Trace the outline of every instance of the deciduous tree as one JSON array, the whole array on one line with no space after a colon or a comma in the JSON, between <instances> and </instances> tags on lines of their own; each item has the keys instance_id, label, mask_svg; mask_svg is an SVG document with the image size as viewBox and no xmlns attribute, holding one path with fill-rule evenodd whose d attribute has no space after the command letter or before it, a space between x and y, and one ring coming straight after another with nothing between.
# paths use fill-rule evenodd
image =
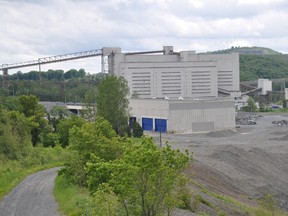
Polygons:
<instances>
[{"instance_id":1,"label":"deciduous tree","mask_svg":"<svg viewBox=\"0 0 288 216\"><path fill-rule=\"evenodd\" d=\"M57 128L59 136L59 139L61 146L65 148L66 147L69 145L69 130L73 128L74 126L77 127L81 127L85 122L85 120L84 119L74 115L69 118L65 119L61 119L59 123L58 124Z\"/></svg>"},{"instance_id":2,"label":"deciduous tree","mask_svg":"<svg viewBox=\"0 0 288 216\"><path fill-rule=\"evenodd\" d=\"M128 127L129 105L128 94L129 96L129 90L127 82L123 77L108 76L103 79L99 85L98 89L98 93L96 97L97 109L97 116L101 116L107 120L111 123L112 127L116 132L116 133L120 135L124 135L127 131Z\"/></svg>"},{"instance_id":3,"label":"deciduous tree","mask_svg":"<svg viewBox=\"0 0 288 216\"><path fill-rule=\"evenodd\" d=\"M244 108L243 106L243 111L250 112L255 112L257 108L256 104L253 98L249 97L247 101L247 104Z\"/></svg>"},{"instance_id":4,"label":"deciduous tree","mask_svg":"<svg viewBox=\"0 0 288 216\"><path fill-rule=\"evenodd\" d=\"M126 212L126 215L148 215L152 216L164 214L168 212L180 202L176 200L180 197L175 195L176 184L183 179L181 173L186 167L190 159L189 153L184 154L179 151L174 150L169 146L162 148L158 148L151 138L143 138L142 143L133 145L125 149L124 155L116 160L110 161L105 161L95 155L92 162L87 164L88 176L88 185L92 193L96 193L102 184L109 184L113 191L117 196Z\"/></svg>"}]
</instances>

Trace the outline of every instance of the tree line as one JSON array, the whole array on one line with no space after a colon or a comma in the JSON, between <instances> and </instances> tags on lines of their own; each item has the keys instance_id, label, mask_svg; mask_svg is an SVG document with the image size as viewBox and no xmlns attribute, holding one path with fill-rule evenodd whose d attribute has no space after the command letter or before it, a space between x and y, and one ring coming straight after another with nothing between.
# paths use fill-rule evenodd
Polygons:
<instances>
[{"instance_id":1,"label":"tree line","mask_svg":"<svg viewBox=\"0 0 288 216\"><path fill-rule=\"evenodd\" d=\"M71 102L76 103L83 102L86 93L91 92L95 94L95 90L101 79L107 75L102 73L94 74L87 74L84 69L77 70L73 69L66 72L62 70L49 70L45 72L32 71L28 73L19 72L15 74L9 75L5 81L3 76L0 76L0 80L3 88L0 88L0 95L11 96L15 96L28 95L32 94L38 97L42 101L56 101L68 103Z\"/></svg>"},{"instance_id":2,"label":"tree line","mask_svg":"<svg viewBox=\"0 0 288 216\"><path fill-rule=\"evenodd\" d=\"M23 73L20 71L17 72L17 73L10 75L9 74L9 79L12 80L38 80L43 79L47 80L62 81L71 79L84 78L86 75L86 73L84 69L78 69L80 70L72 69L71 69L65 72L62 70L53 70L49 69L51 70L41 72L37 71L31 71L27 73Z\"/></svg>"}]
</instances>

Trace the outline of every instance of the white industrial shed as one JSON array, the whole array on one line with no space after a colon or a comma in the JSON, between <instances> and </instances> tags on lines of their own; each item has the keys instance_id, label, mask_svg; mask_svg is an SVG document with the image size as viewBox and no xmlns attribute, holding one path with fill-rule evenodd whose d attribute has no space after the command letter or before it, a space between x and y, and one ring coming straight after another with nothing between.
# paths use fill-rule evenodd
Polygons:
<instances>
[{"instance_id":1,"label":"white industrial shed","mask_svg":"<svg viewBox=\"0 0 288 216\"><path fill-rule=\"evenodd\" d=\"M130 105L132 109L131 116L141 125L144 130L178 133L210 131L217 130L230 129L235 128L235 115L234 100L230 98L214 98L216 99L196 100L192 99L188 100L179 100L147 99L130 99Z\"/></svg>"}]
</instances>

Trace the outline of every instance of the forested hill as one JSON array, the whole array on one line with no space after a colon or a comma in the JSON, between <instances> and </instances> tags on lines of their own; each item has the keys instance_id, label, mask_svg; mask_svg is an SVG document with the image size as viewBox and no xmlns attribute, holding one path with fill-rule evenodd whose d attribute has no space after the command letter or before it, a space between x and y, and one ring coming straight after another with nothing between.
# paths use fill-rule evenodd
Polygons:
<instances>
[{"instance_id":1,"label":"forested hill","mask_svg":"<svg viewBox=\"0 0 288 216\"><path fill-rule=\"evenodd\" d=\"M275 79L276 78L284 78L288 77L288 55L273 50L269 48L257 47L231 47L230 49L220 50L212 52L207 53L214 53L219 54L237 52L240 54L240 81L245 81L256 80L259 78Z\"/></svg>"},{"instance_id":2,"label":"forested hill","mask_svg":"<svg viewBox=\"0 0 288 216\"><path fill-rule=\"evenodd\" d=\"M231 48L227 49L210 52L207 53L212 53L221 54L226 53L237 52L243 55L243 54L246 55L279 55L283 54L279 52L271 49L270 48L260 47L236 47L232 46Z\"/></svg>"}]
</instances>

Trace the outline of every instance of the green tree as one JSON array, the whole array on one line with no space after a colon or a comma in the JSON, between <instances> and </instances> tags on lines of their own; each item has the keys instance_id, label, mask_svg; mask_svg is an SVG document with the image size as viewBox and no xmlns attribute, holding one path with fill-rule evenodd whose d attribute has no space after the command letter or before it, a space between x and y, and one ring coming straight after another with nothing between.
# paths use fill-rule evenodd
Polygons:
<instances>
[{"instance_id":1,"label":"green tree","mask_svg":"<svg viewBox=\"0 0 288 216\"><path fill-rule=\"evenodd\" d=\"M243 106L243 111L250 112L255 112L257 108L256 104L253 98L249 97L247 100L247 104L244 108Z\"/></svg>"},{"instance_id":2,"label":"green tree","mask_svg":"<svg viewBox=\"0 0 288 216\"><path fill-rule=\"evenodd\" d=\"M87 122L79 127L74 127L70 130L69 137L69 149L73 151L73 155L70 160L66 165L65 169L63 172L67 178L71 180L71 181L80 185L86 185L86 178L85 167L87 163L91 160L91 154L99 158L104 161L109 161L114 160L118 158L123 154L124 148L126 144L125 138L120 138L112 128L108 121L100 117L98 117L95 122Z\"/></svg>"},{"instance_id":3,"label":"green tree","mask_svg":"<svg viewBox=\"0 0 288 216\"><path fill-rule=\"evenodd\" d=\"M11 111L13 110L16 111L20 111L21 108L20 107L19 97L15 97L9 96L11 97L5 97L3 100L3 108L4 108Z\"/></svg>"},{"instance_id":4,"label":"green tree","mask_svg":"<svg viewBox=\"0 0 288 216\"><path fill-rule=\"evenodd\" d=\"M42 142L44 147L54 147L59 144L59 139L58 134L54 133L46 133L45 135L44 133L43 140Z\"/></svg>"},{"instance_id":5,"label":"green tree","mask_svg":"<svg viewBox=\"0 0 288 216\"><path fill-rule=\"evenodd\" d=\"M85 94L84 101L84 107L85 107L83 111L83 117L87 120L91 122L91 121L95 121L96 117L97 108L96 103L96 94L97 94L94 89L89 91L88 90Z\"/></svg>"},{"instance_id":6,"label":"green tree","mask_svg":"<svg viewBox=\"0 0 288 216\"><path fill-rule=\"evenodd\" d=\"M111 123L112 127L116 132L116 133L120 135L124 135L127 131L128 127L129 105L128 94L129 96L129 90L127 82L123 77L107 76L101 82L98 87L98 93L96 97L97 109L97 116L101 116L107 120Z\"/></svg>"},{"instance_id":7,"label":"green tree","mask_svg":"<svg viewBox=\"0 0 288 216\"><path fill-rule=\"evenodd\" d=\"M42 137L47 129L48 125L48 124L47 120L43 119L46 114L44 107L42 105L38 104L38 99L36 96L32 95L29 96L23 95L19 97L20 109L20 110L30 121L34 123L32 128L31 130L32 138L32 142L33 146L36 146L41 140L41 135Z\"/></svg>"},{"instance_id":8,"label":"green tree","mask_svg":"<svg viewBox=\"0 0 288 216\"><path fill-rule=\"evenodd\" d=\"M57 128L59 137L59 139L61 146L65 148L66 147L69 145L69 139L70 141L69 134L69 130L73 128L74 126L79 127L80 127L86 122L84 119L74 115L73 115L69 118L60 119L60 123L59 121Z\"/></svg>"},{"instance_id":9,"label":"green tree","mask_svg":"<svg viewBox=\"0 0 288 216\"><path fill-rule=\"evenodd\" d=\"M27 155L31 146L32 148L31 141L31 137L30 132L31 122L22 114L16 111L9 111L2 109L0 111L0 154L4 155L8 158L14 160L18 159L23 156Z\"/></svg>"},{"instance_id":10,"label":"green tree","mask_svg":"<svg viewBox=\"0 0 288 216\"><path fill-rule=\"evenodd\" d=\"M45 113L44 108L42 105L38 104L38 100L39 101L37 97L33 95L28 96L24 95L23 95L19 97L20 109L21 112L24 113L25 116L28 117L34 116L40 114L44 115Z\"/></svg>"},{"instance_id":11,"label":"green tree","mask_svg":"<svg viewBox=\"0 0 288 216\"><path fill-rule=\"evenodd\" d=\"M88 176L88 183L91 193L96 193L101 188L103 184L108 184L117 196L127 215L148 215L152 216L166 214L170 212L172 208L178 205L180 201L175 191L178 184L181 180L183 183L183 176L182 172L186 167L190 159L189 153L184 154L179 151L174 150L169 146L162 148L158 148L151 138L143 138L142 143L133 145L126 148L123 156L115 160L105 161L95 155L90 163L87 164Z\"/></svg>"},{"instance_id":12,"label":"green tree","mask_svg":"<svg viewBox=\"0 0 288 216\"><path fill-rule=\"evenodd\" d=\"M121 203L120 203L118 198L111 188L108 184L102 184L98 191L93 194L91 200L92 206L96 206L90 210L90 213L95 216L113 216L120 215Z\"/></svg>"}]
</instances>

